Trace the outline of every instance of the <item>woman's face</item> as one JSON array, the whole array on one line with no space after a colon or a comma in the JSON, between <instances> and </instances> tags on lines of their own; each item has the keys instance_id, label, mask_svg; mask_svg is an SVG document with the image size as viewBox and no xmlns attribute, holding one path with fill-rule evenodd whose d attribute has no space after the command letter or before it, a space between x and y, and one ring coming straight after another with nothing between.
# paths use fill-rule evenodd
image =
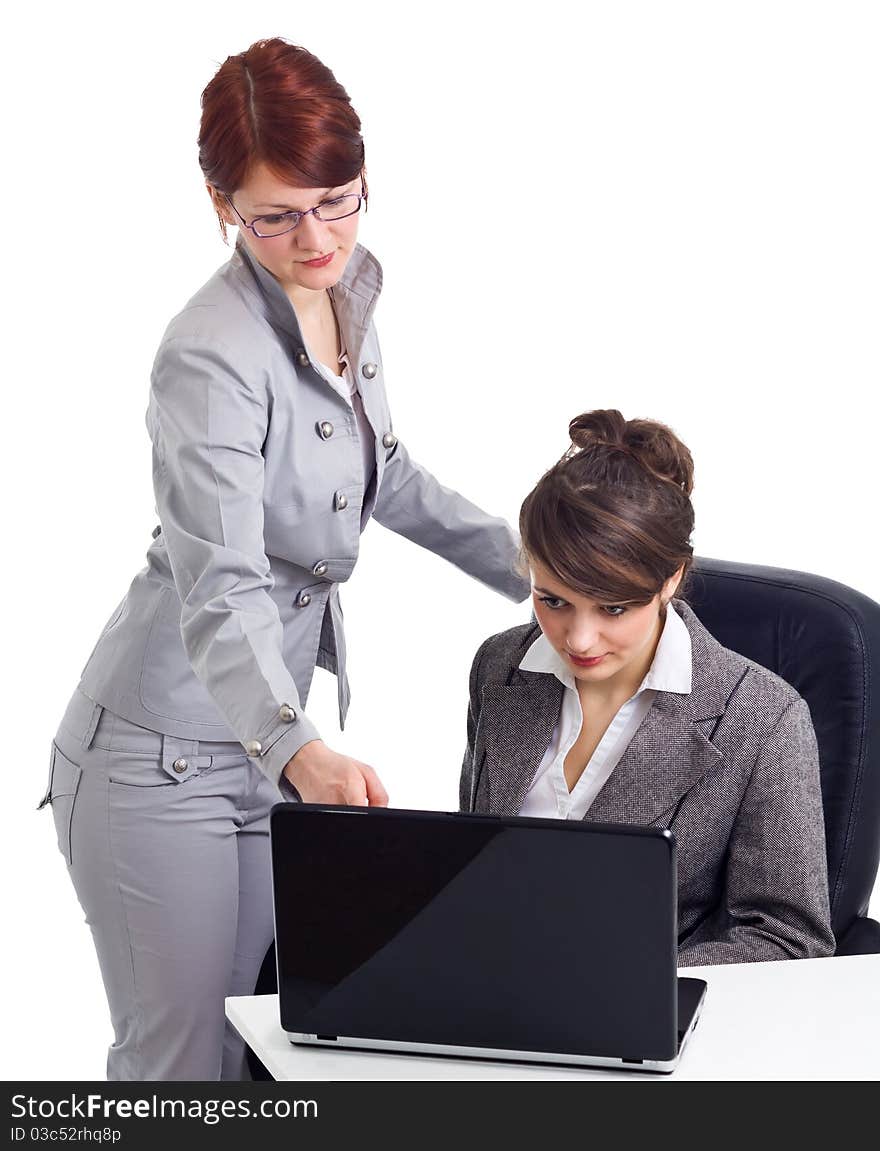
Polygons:
<instances>
[{"instance_id":1,"label":"woman's face","mask_svg":"<svg viewBox=\"0 0 880 1151\"><path fill-rule=\"evenodd\" d=\"M288 293L305 290L320 291L332 287L341 277L357 241L359 213L335 221L321 221L313 214L303 216L295 228L279 236L259 238L249 228L243 227L224 197L213 189L209 189L216 208L228 224L239 226L244 242L257 261L271 273ZM310 209L328 199L347 193L362 193L360 174L347 184L331 188L299 188L280 180L262 163L253 169L247 180L231 197L235 209L249 225L256 216L277 214L286 211ZM319 267L309 266L309 262L330 255L330 261Z\"/></svg>"},{"instance_id":2,"label":"woman's face","mask_svg":"<svg viewBox=\"0 0 880 1151\"><path fill-rule=\"evenodd\" d=\"M647 604L635 606L600 602L586 597L563 584L540 562L530 559L533 605L538 622L544 634L577 680L585 684L601 684L610 687L616 682L629 685L631 679L640 682L649 669L662 627L661 608L672 596L681 578L680 570L665 583L662 590Z\"/></svg>"}]
</instances>

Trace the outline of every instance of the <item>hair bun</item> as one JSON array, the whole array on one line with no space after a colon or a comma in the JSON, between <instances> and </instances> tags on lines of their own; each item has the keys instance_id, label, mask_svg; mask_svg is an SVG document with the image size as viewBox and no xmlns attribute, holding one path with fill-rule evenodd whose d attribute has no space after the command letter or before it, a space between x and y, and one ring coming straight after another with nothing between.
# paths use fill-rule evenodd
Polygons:
<instances>
[{"instance_id":1,"label":"hair bun","mask_svg":"<svg viewBox=\"0 0 880 1151\"><path fill-rule=\"evenodd\" d=\"M616 453L630 458L642 469L657 480L674 484L689 496L693 488L693 461L689 450L669 427L657 421L644 419L626 420L618 409L606 409L583 413L570 421L569 434L574 448L595 458L604 455L609 457Z\"/></svg>"},{"instance_id":2,"label":"hair bun","mask_svg":"<svg viewBox=\"0 0 880 1151\"><path fill-rule=\"evenodd\" d=\"M574 418L569 424L569 435L575 447L585 450L596 446L623 447L626 432L627 422L620 412L615 409L588 411Z\"/></svg>"}]
</instances>

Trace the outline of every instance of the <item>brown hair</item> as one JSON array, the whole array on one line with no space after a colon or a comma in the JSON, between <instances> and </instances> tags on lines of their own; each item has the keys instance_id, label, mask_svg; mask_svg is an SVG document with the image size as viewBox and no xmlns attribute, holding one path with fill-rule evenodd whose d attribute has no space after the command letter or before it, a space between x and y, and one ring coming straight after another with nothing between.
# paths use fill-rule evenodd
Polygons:
<instances>
[{"instance_id":1,"label":"brown hair","mask_svg":"<svg viewBox=\"0 0 880 1151\"><path fill-rule=\"evenodd\" d=\"M648 603L681 565L685 570L676 595L680 595L694 553L690 541L695 520L690 497L693 486L693 461L689 450L666 425L647 419L626 420L618 410L587 411L571 421L568 431L573 444L561 459L547 471L522 505L519 522L524 558L535 558L564 584L583 595L607 603Z\"/></svg>"}]
</instances>

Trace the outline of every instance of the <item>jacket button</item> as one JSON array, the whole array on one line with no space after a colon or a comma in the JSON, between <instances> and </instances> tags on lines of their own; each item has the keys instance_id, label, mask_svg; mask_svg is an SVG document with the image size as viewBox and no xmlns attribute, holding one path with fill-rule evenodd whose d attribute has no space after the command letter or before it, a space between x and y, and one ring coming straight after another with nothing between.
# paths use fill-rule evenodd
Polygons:
<instances>
[{"instance_id":1,"label":"jacket button","mask_svg":"<svg viewBox=\"0 0 880 1151\"><path fill-rule=\"evenodd\" d=\"M172 767L175 772L180 774L186 772L188 768L188 761L184 758L178 758L173 762Z\"/></svg>"},{"instance_id":2,"label":"jacket button","mask_svg":"<svg viewBox=\"0 0 880 1151\"><path fill-rule=\"evenodd\" d=\"M397 442L397 437L390 432L386 432L382 438L382 444L387 449L393 448Z\"/></svg>"},{"instance_id":3,"label":"jacket button","mask_svg":"<svg viewBox=\"0 0 880 1151\"><path fill-rule=\"evenodd\" d=\"M296 718L296 714L293 708L289 704L285 703L280 706L279 715L282 721L287 722L293 722Z\"/></svg>"},{"instance_id":4,"label":"jacket button","mask_svg":"<svg viewBox=\"0 0 880 1151\"><path fill-rule=\"evenodd\" d=\"M315 576L322 576L328 571L328 565L327 561L321 560L314 565L312 572Z\"/></svg>"},{"instance_id":5,"label":"jacket button","mask_svg":"<svg viewBox=\"0 0 880 1151\"><path fill-rule=\"evenodd\" d=\"M310 604L312 596L306 592L300 594L295 602L295 606L299 608L305 608Z\"/></svg>"},{"instance_id":6,"label":"jacket button","mask_svg":"<svg viewBox=\"0 0 880 1151\"><path fill-rule=\"evenodd\" d=\"M340 491L336 491L334 498L334 504L335 510L340 511L345 509L348 505L348 499L344 492Z\"/></svg>"},{"instance_id":7,"label":"jacket button","mask_svg":"<svg viewBox=\"0 0 880 1151\"><path fill-rule=\"evenodd\" d=\"M367 379L372 379L376 376L378 368L376 364L371 362L367 362L362 367L362 374Z\"/></svg>"},{"instance_id":8,"label":"jacket button","mask_svg":"<svg viewBox=\"0 0 880 1151\"><path fill-rule=\"evenodd\" d=\"M296 354L296 360L299 365L303 367L309 366L310 360L308 355L303 349Z\"/></svg>"},{"instance_id":9,"label":"jacket button","mask_svg":"<svg viewBox=\"0 0 880 1151\"><path fill-rule=\"evenodd\" d=\"M333 435L334 427L330 421L321 421L316 426L319 434L324 440L328 439Z\"/></svg>"},{"instance_id":10,"label":"jacket button","mask_svg":"<svg viewBox=\"0 0 880 1151\"><path fill-rule=\"evenodd\" d=\"M152 538L155 539L160 535L162 530L161 525L157 525L152 532Z\"/></svg>"},{"instance_id":11,"label":"jacket button","mask_svg":"<svg viewBox=\"0 0 880 1151\"><path fill-rule=\"evenodd\" d=\"M245 744L244 747L246 754L250 757L256 757L262 754L262 746L260 742L256 740L252 740Z\"/></svg>"}]
</instances>

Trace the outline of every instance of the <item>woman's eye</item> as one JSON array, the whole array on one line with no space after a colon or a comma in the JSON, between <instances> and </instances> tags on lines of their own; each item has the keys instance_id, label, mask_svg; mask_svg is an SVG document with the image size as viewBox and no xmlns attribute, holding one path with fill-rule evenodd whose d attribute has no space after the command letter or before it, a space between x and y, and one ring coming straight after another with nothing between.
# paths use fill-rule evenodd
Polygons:
<instances>
[{"instance_id":1,"label":"woman's eye","mask_svg":"<svg viewBox=\"0 0 880 1151\"><path fill-rule=\"evenodd\" d=\"M613 617L621 616L626 611L625 607L618 605L605 605L602 610L607 614Z\"/></svg>"},{"instance_id":2,"label":"woman's eye","mask_svg":"<svg viewBox=\"0 0 880 1151\"><path fill-rule=\"evenodd\" d=\"M270 226L276 225L284 220L288 214L275 214L271 215L265 215L259 218L261 221Z\"/></svg>"},{"instance_id":3,"label":"woman's eye","mask_svg":"<svg viewBox=\"0 0 880 1151\"><path fill-rule=\"evenodd\" d=\"M548 596L539 596L539 602L544 603L549 609L555 610L565 605L565 601L556 597Z\"/></svg>"}]
</instances>

